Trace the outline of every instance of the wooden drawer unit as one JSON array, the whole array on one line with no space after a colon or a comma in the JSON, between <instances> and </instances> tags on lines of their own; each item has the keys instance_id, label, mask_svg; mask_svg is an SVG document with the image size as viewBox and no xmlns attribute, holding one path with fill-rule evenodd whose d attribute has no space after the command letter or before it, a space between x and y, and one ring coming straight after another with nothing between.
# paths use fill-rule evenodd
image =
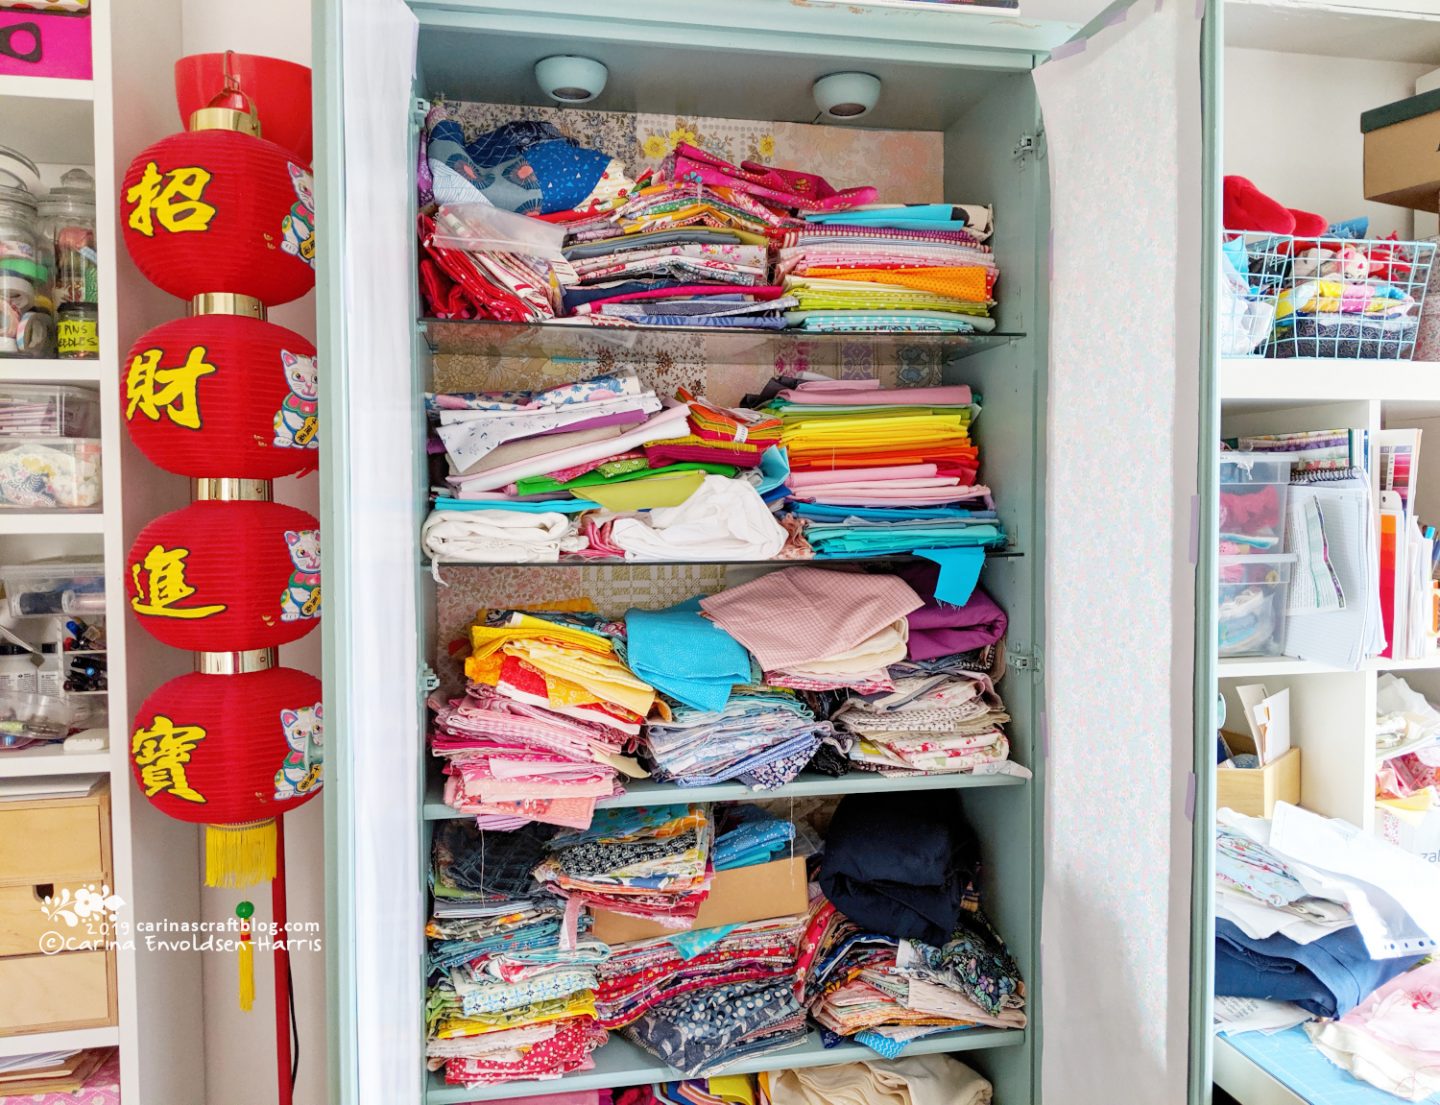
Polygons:
<instances>
[{"instance_id":1,"label":"wooden drawer unit","mask_svg":"<svg viewBox=\"0 0 1440 1105\"><path fill-rule=\"evenodd\" d=\"M103 786L85 797L0 803L0 1035L99 1027L115 1023L114 952L101 947L85 951L85 945L115 938L103 925L103 918L78 918L74 926L63 917L49 918L43 908L43 897L94 885L97 889L112 882L109 791Z\"/></svg>"},{"instance_id":2,"label":"wooden drawer unit","mask_svg":"<svg viewBox=\"0 0 1440 1105\"><path fill-rule=\"evenodd\" d=\"M83 882L107 876L110 870L110 818L108 789L103 788L86 797L0 803L0 887L22 885Z\"/></svg>"},{"instance_id":3,"label":"wooden drawer unit","mask_svg":"<svg viewBox=\"0 0 1440 1105\"><path fill-rule=\"evenodd\" d=\"M114 1011L113 956L103 951L44 954L0 958L0 1034L20 1034L45 1031L59 1031L103 1026L115 1023Z\"/></svg>"}]
</instances>

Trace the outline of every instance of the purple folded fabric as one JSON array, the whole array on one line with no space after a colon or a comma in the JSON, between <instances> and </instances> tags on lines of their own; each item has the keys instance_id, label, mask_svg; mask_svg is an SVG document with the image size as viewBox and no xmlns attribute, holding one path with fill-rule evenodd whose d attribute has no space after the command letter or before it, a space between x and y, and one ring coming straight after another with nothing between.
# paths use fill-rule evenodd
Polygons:
<instances>
[{"instance_id":1,"label":"purple folded fabric","mask_svg":"<svg viewBox=\"0 0 1440 1105\"><path fill-rule=\"evenodd\" d=\"M638 408L630 411L621 411L542 431L532 436L540 437L561 433L567 433L611 426L640 424L645 421L648 416L644 410Z\"/></svg>"},{"instance_id":2,"label":"purple folded fabric","mask_svg":"<svg viewBox=\"0 0 1440 1105\"><path fill-rule=\"evenodd\" d=\"M1007 615L988 594L978 586L964 605L957 606L939 602L934 595L939 573L937 564L917 564L902 565L896 571L924 601L924 606L906 615L909 626L908 659L926 660L979 649L1001 640L1005 635L1008 623Z\"/></svg>"}]
</instances>

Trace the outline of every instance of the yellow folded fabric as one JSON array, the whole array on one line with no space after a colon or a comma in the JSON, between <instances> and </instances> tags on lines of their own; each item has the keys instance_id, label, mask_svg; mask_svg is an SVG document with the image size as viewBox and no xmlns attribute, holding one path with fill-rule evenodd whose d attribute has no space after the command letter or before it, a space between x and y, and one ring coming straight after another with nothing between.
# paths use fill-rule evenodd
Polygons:
<instances>
[{"instance_id":1,"label":"yellow folded fabric","mask_svg":"<svg viewBox=\"0 0 1440 1105\"><path fill-rule=\"evenodd\" d=\"M614 513L678 506L686 501L698 489L706 474L702 469L672 473L608 486L600 485L587 486L583 490L585 497L600 504L603 508Z\"/></svg>"}]
</instances>

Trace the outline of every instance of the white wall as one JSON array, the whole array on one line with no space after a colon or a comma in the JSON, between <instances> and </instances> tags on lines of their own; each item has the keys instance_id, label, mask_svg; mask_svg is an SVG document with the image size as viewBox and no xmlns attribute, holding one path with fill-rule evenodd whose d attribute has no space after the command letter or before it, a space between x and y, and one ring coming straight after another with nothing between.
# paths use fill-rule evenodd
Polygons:
<instances>
[{"instance_id":1,"label":"white wall","mask_svg":"<svg viewBox=\"0 0 1440 1105\"><path fill-rule=\"evenodd\" d=\"M1414 95L1415 81L1432 66L1227 48L1224 57L1224 173L1244 176L1286 206L1317 212L1332 223L1362 215L1370 216L1372 236L1382 237L1394 231L1404 239L1413 235L1412 213L1404 208L1365 202L1363 186L1363 140L1358 119L1363 111Z\"/></svg>"},{"instance_id":2,"label":"white wall","mask_svg":"<svg viewBox=\"0 0 1440 1105\"><path fill-rule=\"evenodd\" d=\"M256 1003L250 1014L240 1012L236 996L237 966L233 953L217 953L207 956L204 971L206 1105L261 1105L275 1100L275 1026L270 956L256 955ZM182 41L185 54L233 50L310 64L311 16L308 0L182 0ZM324 957L322 952L295 952L291 957L301 1060L295 1102L317 1103L327 1100ZM285 818L289 920L324 923L323 795ZM255 903L257 920L270 918L269 887L254 887L241 891L209 889L202 892L203 920L221 921L232 916L236 902L247 897ZM315 340L314 294L270 312L269 319ZM313 477L275 481L276 500L317 512L318 481ZM319 631L280 651L282 664L320 675Z\"/></svg>"}]
</instances>

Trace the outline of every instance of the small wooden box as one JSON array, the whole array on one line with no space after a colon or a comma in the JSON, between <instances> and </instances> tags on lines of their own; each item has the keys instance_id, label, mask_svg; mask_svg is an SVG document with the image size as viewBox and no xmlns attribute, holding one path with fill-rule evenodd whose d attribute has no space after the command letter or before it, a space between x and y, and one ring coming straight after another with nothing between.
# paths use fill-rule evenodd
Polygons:
<instances>
[{"instance_id":1,"label":"small wooden box","mask_svg":"<svg viewBox=\"0 0 1440 1105\"><path fill-rule=\"evenodd\" d=\"M1216 806L1254 817L1271 818L1276 801L1284 801L1293 805L1300 805L1301 787L1300 749L1292 747L1275 761L1262 767L1251 769L1218 767L1216 773ZM1234 753L1254 752L1254 743L1248 736L1227 731L1224 735L1227 744Z\"/></svg>"},{"instance_id":2,"label":"small wooden box","mask_svg":"<svg viewBox=\"0 0 1440 1105\"><path fill-rule=\"evenodd\" d=\"M75 924L63 915L47 915L42 899L87 887L113 886L109 792L103 784L84 797L0 802L0 1034L9 1035L99 1027L116 1023L114 934L106 916L81 918L71 909Z\"/></svg>"}]
</instances>

